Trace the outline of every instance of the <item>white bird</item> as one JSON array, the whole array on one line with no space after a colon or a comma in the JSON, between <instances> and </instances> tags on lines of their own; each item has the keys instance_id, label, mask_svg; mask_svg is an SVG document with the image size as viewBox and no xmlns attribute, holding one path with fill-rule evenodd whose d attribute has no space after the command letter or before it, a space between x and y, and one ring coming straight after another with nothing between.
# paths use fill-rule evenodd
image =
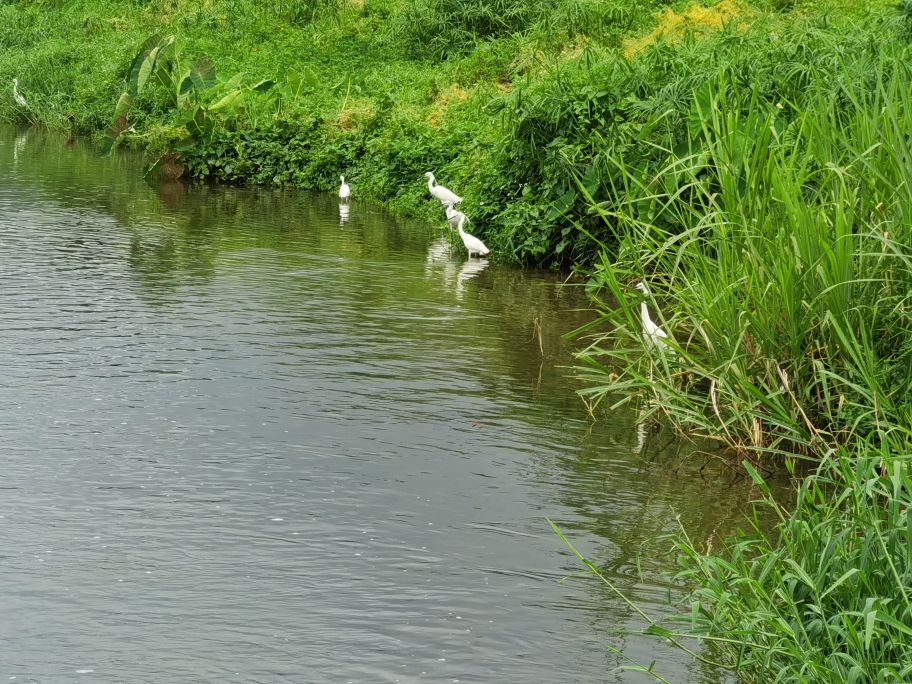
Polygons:
<instances>
[{"instance_id":1,"label":"white bird","mask_svg":"<svg viewBox=\"0 0 912 684\"><path fill-rule=\"evenodd\" d=\"M642 300L640 307L643 333L646 339L647 343L657 346L667 347L668 343L666 342L667 334L663 329L652 321L649 314L646 302ZM646 286L643 282L638 282L635 286L636 289L648 296L649 292Z\"/></svg>"},{"instance_id":2,"label":"white bird","mask_svg":"<svg viewBox=\"0 0 912 684\"><path fill-rule=\"evenodd\" d=\"M434 175L431 171L424 174L428 179L428 189L432 196L439 200L444 206L448 203L455 205L462 201L463 198L457 195L447 188L436 183Z\"/></svg>"},{"instance_id":3,"label":"white bird","mask_svg":"<svg viewBox=\"0 0 912 684\"><path fill-rule=\"evenodd\" d=\"M466 217L462 212L458 212L459 214L457 229L471 259L473 253L483 256L488 255L490 251L481 240L474 236L464 232L463 227Z\"/></svg>"},{"instance_id":4,"label":"white bird","mask_svg":"<svg viewBox=\"0 0 912 684\"><path fill-rule=\"evenodd\" d=\"M27 100L19 93L18 88L18 84L19 82L17 78L13 78L13 98L17 105L24 108L28 108Z\"/></svg>"},{"instance_id":5,"label":"white bird","mask_svg":"<svg viewBox=\"0 0 912 684\"><path fill-rule=\"evenodd\" d=\"M456 230L459 222L460 217L465 215L463 213L455 209L451 203L444 203L446 217L451 229Z\"/></svg>"},{"instance_id":6,"label":"white bird","mask_svg":"<svg viewBox=\"0 0 912 684\"><path fill-rule=\"evenodd\" d=\"M338 193L340 200L344 202L350 198L351 192L350 186L345 182L344 176L340 176L341 184Z\"/></svg>"}]
</instances>

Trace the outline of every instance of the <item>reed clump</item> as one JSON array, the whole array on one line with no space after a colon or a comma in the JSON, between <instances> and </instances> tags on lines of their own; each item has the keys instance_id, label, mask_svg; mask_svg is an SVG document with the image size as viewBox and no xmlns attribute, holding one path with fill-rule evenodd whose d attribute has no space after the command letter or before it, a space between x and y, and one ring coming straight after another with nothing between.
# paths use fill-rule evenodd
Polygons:
<instances>
[{"instance_id":1,"label":"reed clump","mask_svg":"<svg viewBox=\"0 0 912 684\"><path fill-rule=\"evenodd\" d=\"M827 79L811 78L799 99L772 101L720 71L715 80L692 91L685 145L658 147L664 161L649 171L613 157L611 199L590 204L614 240L590 271L590 286L602 305L599 320L577 332L590 340L580 355L587 401L639 402L684 434L702 434L739 456L761 491L759 505L774 509L780 522L771 533L757 525L719 552L703 553L682 530L675 541L682 563L681 577L697 587L686 615L647 631L657 636L701 639L716 660L749 681L814 682L905 682L912 676L912 483L909 469L912 450L912 228L910 92L911 70L897 53L884 52L870 58L847 60ZM794 464L797 458L809 461L811 474L802 478L793 505L785 509L773 499L759 471ZM670 336L668 346L646 344L637 311L641 296L628 285L641 277L650 284L649 308Z\"/></svg>"}]
</instances>

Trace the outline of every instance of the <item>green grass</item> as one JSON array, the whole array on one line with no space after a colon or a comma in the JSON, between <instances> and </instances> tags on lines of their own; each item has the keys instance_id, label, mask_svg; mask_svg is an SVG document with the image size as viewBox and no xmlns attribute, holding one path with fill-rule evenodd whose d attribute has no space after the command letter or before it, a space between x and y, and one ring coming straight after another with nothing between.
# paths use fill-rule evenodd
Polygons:
<instances>
[{"instance_id":1,"label":"green grass","mask_svg":"<svg viewBox=\"0 0 912 684\"><path fill-rule=\"evenodd\" d=\"M713 656L749 682L905 682L912 676L912 545L910 458L912 451L912 223L910 93L911 74L905 47L845 56L836 70L809 77L800 94L770 103L758 85L741 85L725 70L693 94L686 120L687 144L656 148L664 159L649 171L614 157L611 199L589 203L613 239L590 270L590 288L603 310L599 319L577 333L589 340L580 357L587 401L637 402L684 434L703 434L739 456L765 493L758 505L774 510L781 521L772 532L756 526L720 551L702 553L681 530L675 542L683 567L679 579L697 587L687 613L668 625L649 625L647 634L709 644ZM786 510L774 501L757 471L793 464L796 458L808 459L813 471L801 481L794 505ZM642 336L639 307L643 301L670 336L668 346L652 346ZM629 285L642 277L652 292L645 298Z\"/></svg>"},{"instance_id":2,"label":"green grass","mask_svg":"<svg viewBox=\"0 0 912 684\"><path fill-rule=\"evenodd\" d=\"M909 223L912 126L903 114L912 103L908 86L911 74L905 62L884 55L843 66L878 79L870 90L847 72L835 94L829 83L809 86L803 104L770 105L759 99L756 88L741 90L724 75L697 91L688 120L691 138L686 148L666 151L666 162L651 176L616 159L616 200L594 204L595 212L611 231L618 249L604 252L591 274L592 286L610 292L617 306L603 308L613 334L598 336L580 356L587 363L588 397L593 402L614 394L627 401L639 396L657 406L684 433L698 432L717 439L738 452L762 460L764 454L806 454L819 458L841 445L888 431L908 437L912 375L912 317L908 311L912 279L912 234ZM674 355L649 346L644 357L637 304L627 284L644 276L653 292L647 304L675 336Z\"/></svg>"},{"instance_id":3,"label":"green grass","mask_svg":"<svg viewBox=\"0 0 912 684\"><path fill-rule=\"evenodd\" d=\"M208 55L222 85L196 102L205 108L216 103L215 93L246 88L245 96L210 113L211 130L193 146L181 145L188 116L161 88L147 87L131 108L124 144L158 155L176 148L191 177L232 182L282 184L328 191L344 172L358 197L374 199L408 212L440 218L421 181L427 169L466 198L463 209L499 259L559 267L592 262L599 241L609 244L614 238L591 213L573 178L579 174L599 201L608 199L613 187L613 158L651 174L663 159L661 148L686 144L686 119L693 88L723 69L735 83L751 82L766 102L801 96L808 81L837 74L841 59L905 42L904 15L886 3L801 7L783 14L781 2L756 0L731 15L710 6L704 14L724 16L722 23L673 30L668 36L642 41L646 48L627 58L623 40L650 32L667 6L684 13L688 5L680 0L597 2L593 0L420 0L412 4L397 0L274 0L262 4L252 0L34 1L0 4L0 85L17 76L32 107L24 111L0 96L0 121L28 121L100 137L112 122L115 104L125 88L131 60L150 34L174 35L181 69ZM289 94L295 76L309 75L304 86ZM252 91L264 79L277 84L265 92Z\"/></svg>"},{"instance_id":4,"label":"green grass","mask_svg":"<svg viewBox=\"0 0 912 684\"><path fill-rule=\"evenodd\" d=\"M912 598L910 591L912 535L912 479L909 474L909 457L892 455L889 448L870 449L864 457L841 451L824 460L818 473L802 481L793 504L786 510L776 503L759 474L751 472L764 494L757 504L777 511L780 521L773 536L755 523L724 549L711 554L700 551L681 528L673 542L682 566L676 579L697 587L678 615L658 622L637 608L644 623L643 634L669 641L696 658L737 674L740 682L838 683L857 682L901 683L912 679ZM650 673L657 681L664 681L662 663L628 665L627 669ZM619 593L592 562L577 554L595 578Z\"/></svg>"}]
</instances>

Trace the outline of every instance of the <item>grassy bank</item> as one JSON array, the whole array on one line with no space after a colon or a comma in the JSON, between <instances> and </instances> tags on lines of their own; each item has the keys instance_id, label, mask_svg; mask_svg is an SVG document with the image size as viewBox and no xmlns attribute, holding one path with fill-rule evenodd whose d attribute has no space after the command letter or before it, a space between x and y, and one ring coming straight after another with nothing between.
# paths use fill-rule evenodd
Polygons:
<instances>
[{"instance_id":1,"label":"grassy bank","mask_svg":"<svg viewBox=\"0 0 912 684\"><path fill-rule=\"evenodd\" d=\"M424 188L422 173L430 169L467 199L463 208L500 260L563 266L591 262L600 242L616 239L599 218L588 212L575 175L599 201L610 200L616 172L610 160L623 158L628 166L649 174L662 159L662 148L687 143L687 118L694 88L723 69L736 81L756 83L760 96L771 101L801 96L809 78L834 71L842 55L869 54L902 31L901 18L887 3L837 3L821 6L774 0L710 3L567 0L420 0L412 4L396 0L274 0L262 3L251 0L35 1L0 5L0 84L18 76L30 108L18 108L11 98L0 98L1 120L28 120L98 136L113 123L115 105L128 80L130 62L149 35L174 35L173 72L178 78L207 55L217 77L212 85L182 93L151 81L135 99L125 122L124 144L159 154L177 149L184 174L194 178L332 189L344 173L359 196L438 219L439 212Z\"/></svg>"},{"instance_id":2,"label":"grassy bank","mask_svg":"<svg viewBox=\"0 0 912 684\"><path fill-rule=\"evenodd\" d=\"M761 505L774 508L781 521L772 535L758 529L736 540L722 553L703 554L682 533L677 541L685 579L699 587L688 610L676 624L650 627L653 635L703 639L715 657L749 681L826 682L906 682L912 675L912 485L909 466L912 452L912 246L910 176L912 168L909 49L901 41L874 52L844 55L835 71L813 75L795 98L769 101L755 85L740 85L724 71L696 90L689 113L687 145L663 148L664 161L648 173L614 159L615 201L591 204L613 235L615 248L603 250L591 273L591 288L603 299L600 326L612 332L595 334L582 354L589 401L636 401L684 434L703 434L742 457L761 490ZM793 508L781 509L765 490L760 471L798 458L812 462L813 474L802 479ZM640 332L642 302L670 336L654 345ZM641 277L651 290L645 297L628 285Z\"/></svg>"}]
</instances>

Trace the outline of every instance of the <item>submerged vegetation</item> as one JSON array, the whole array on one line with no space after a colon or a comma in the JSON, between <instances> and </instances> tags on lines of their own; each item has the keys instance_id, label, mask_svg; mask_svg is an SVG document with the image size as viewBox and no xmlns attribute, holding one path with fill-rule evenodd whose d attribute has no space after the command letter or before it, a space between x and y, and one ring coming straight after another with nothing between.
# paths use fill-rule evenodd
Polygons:
<instances>
[{"instance_id":1,"label":"submerged vegetation","mask_svg":"<svg viewBox=\"0 0 912 684\"><path fill-rule=\"evenodd\" d=\"M685 618L671 626L648 625L656 637L703 639L713 656L748 681L899 682L912 680L912 489L908 455L912 450L912 144L911 3L775 0L692 3L583 0L271 0L28 1L0 3L0 84L17 77L28 106L0 97L0 120L42 123L148 151L162 172L199 179L333 189L344 174L357 198L373 198L410 212L439 214L421 179L430 170L463 197L471 228L501 259L559 267L575 265L585 272L602 316L578 333L589 403L636 401L684 434L706 436L739 456L781 522L771 536L756 529L710 555L678 536L683 576L698 588ZM793 508L785 511L768 495L759 472L807 460ZM645 279L652 316L669 334L668 345L644 345L634 280Z\"/></svg>"}]
</instances>

